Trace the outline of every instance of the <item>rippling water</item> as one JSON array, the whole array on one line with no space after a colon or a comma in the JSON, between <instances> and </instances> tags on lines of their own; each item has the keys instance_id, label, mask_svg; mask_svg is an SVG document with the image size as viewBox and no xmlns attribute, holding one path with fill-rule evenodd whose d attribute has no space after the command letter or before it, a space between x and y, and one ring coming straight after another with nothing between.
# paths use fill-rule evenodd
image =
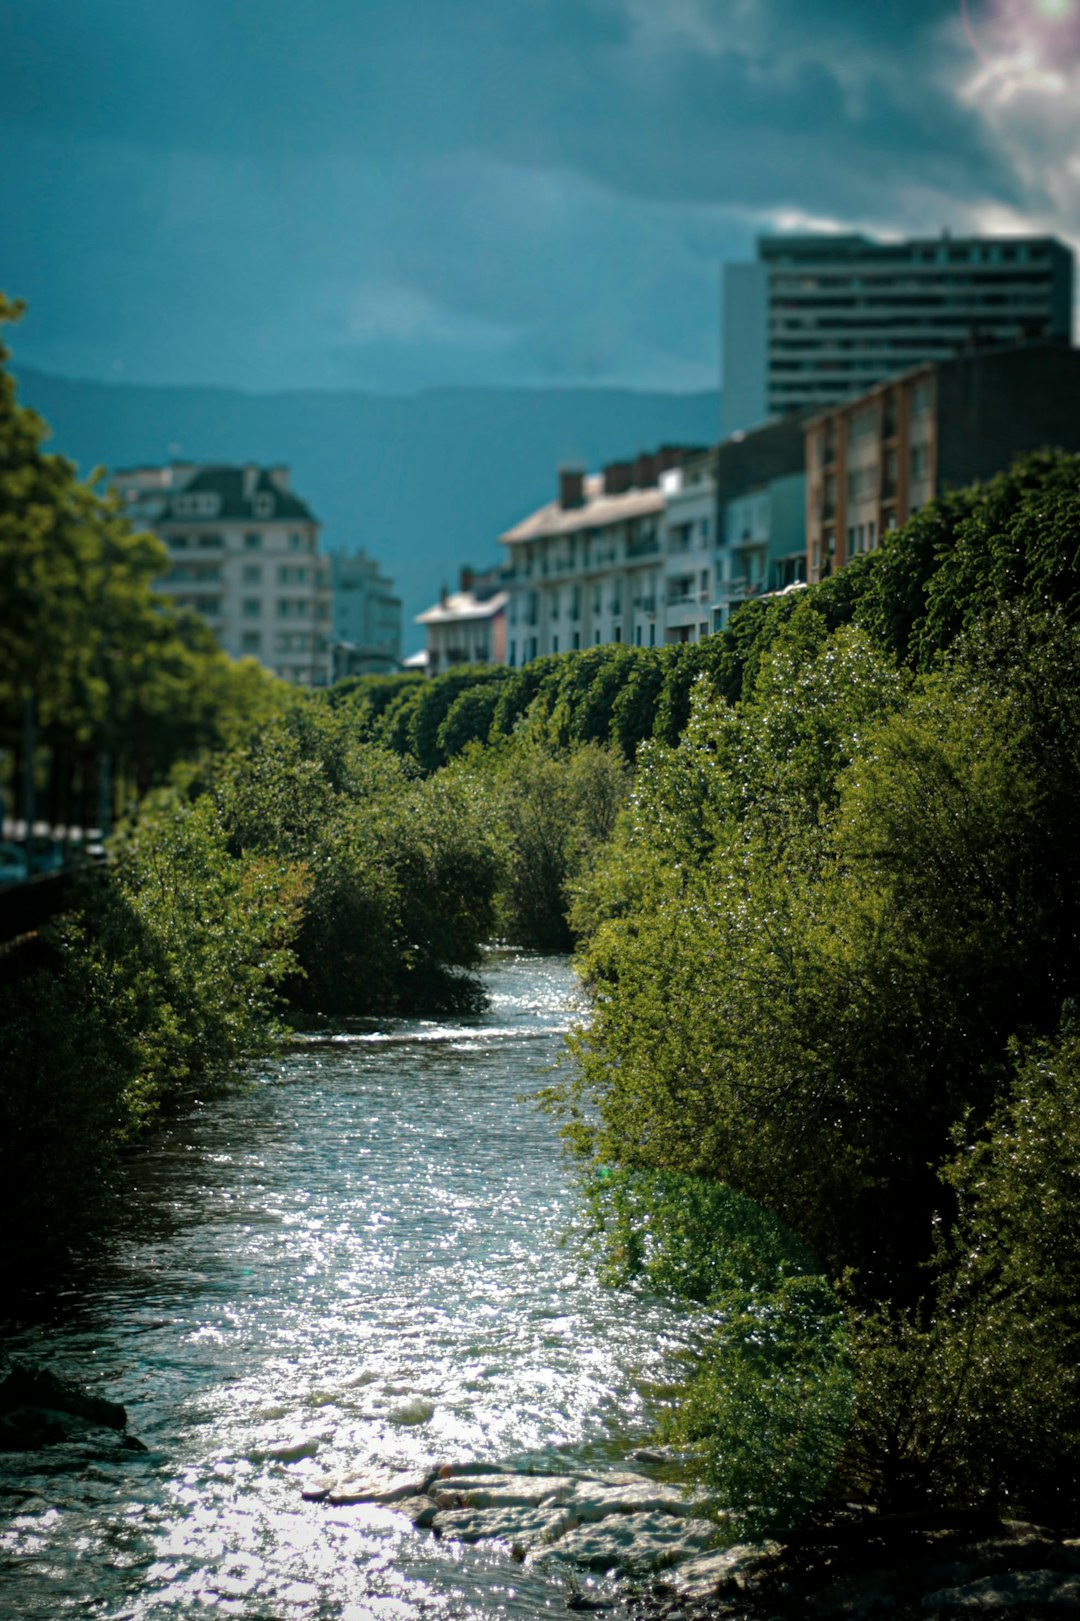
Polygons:
<instances>
[{"instance_id":1,"label":"rippling water","mask_svg":"<svg viewBox=\"0 0 1080 1621\"><path fill-rule=\"evenodd\" d=\"M452 1025L415 1020L302 1041L244 1092L204 1110L147 1156L127 1238L85 1276L53 1323L8 1337L3 1349L66 1372L128 1406L129 1428L152 1449L148 1455L48 1474L49 1455L0 1456L0 1610L2 1615L182 1618L209 1612L250 1621L532 1615L564 1608L557 1577L515 1566L503 1552L438 1542L385 1509L304 1504L299 1494L306 1475L374 1463L467 1459L582 1467L617 1462L649 1426L643 1386L662 1376L686 1325L656 1301L606 1292L577 1271L561 1241L574 1201L552 1123L523 1096L545 1083L573 1014L573 985L566 962L501 952L487 970L491 1002L484 1016Z\"/></svg>"}]
</instances>

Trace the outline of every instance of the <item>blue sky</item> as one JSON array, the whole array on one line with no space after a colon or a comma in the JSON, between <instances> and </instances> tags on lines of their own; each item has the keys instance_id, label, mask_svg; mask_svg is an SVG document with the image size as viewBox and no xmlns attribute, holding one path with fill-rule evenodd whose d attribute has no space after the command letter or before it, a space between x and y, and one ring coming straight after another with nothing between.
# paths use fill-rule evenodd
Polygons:
<instances>
[{"instance_id":1,"label":"blue sky","mask_svg":"<svg viewBox=\"0 0 1080 1621\"><path fill-rule=\"evenodd\" d=\"M68 376L274 389L306 385L408 391L438 384L616 384L665 389L710 388L717 379L719 261L750 256L756 232L800 224L898 233L991 229L1048 231L1080 242L1080 0L914 0L885 8L844 0L307 0L0 0L0 285L31 305L16 343L19 359Z\"/></svg>"}]
</instances>

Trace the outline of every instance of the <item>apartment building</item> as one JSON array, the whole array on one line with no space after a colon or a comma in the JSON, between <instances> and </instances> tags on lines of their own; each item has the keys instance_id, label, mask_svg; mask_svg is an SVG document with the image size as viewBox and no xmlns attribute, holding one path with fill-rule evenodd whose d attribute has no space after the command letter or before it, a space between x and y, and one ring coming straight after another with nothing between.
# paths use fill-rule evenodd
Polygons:
<instances>
[{"instance_id":1,"label":"apartment building","mask_svg":"<svg viewBox=\"0 0 1080 1621\"><path fill-rule=\"evenodd\" d=\"M416 655L406 662L406 667L423 668L429 676L436 676L455 666L507 662L507 607L509 595L503 570L496 568L480 573L464 567L460 575L460 589L455 592L442 591L438 604L415 617L415 622L425 628L426 646L422 664Z\"/></svg>"},{"instance_id":2,"label":"apartment building","mask_svg":"<svg viewBox=\"0 0 1080 1621\"><path fill-rule=\"evenodd\" d=\"M113 483L132 521L154 529L169 550L169 570L158 586L176 608L194 612L212 629L224 651L235 657L252 656L283 679L304 686L324 686L330 680L331 590L329 562L318 553L319 525L307 504L291 491L287 466L173 464L121 470Z\"/></svg>"},{"instance_id":3,"label":"apartment building","mask_svg":"<svg viewBox=\"0 0 1080 1621\"><path fill-rule=\"evenodd\" d=\"M1047 237L940 238L882 242L859 235L786 235L761 236L755 264L726 265L723 276L724 432L750 428L769 417L834 403L924 361L944 361L962 350L1048 341L1069 344L1072 330L1073 255L1060 241Z\"/></svg>"},{"instance_id":4,"label":"apartment building","mask_svg":"<svg viewBox=\"0 0 1080 1621\"><path fill-rule=\"evenodd\" d=\"M662 607L663 643L696 642L710 633L712 627L711 606L714 595L714 545L717 517L715 467L715 450L688 459L684 464L661 473L659 482L665 505L661 521L661 549L663 560Z\"/></svg>"},{"instance_id":5,"label":"apartment building","mask_svg":"<svg viewBox=\"0 0 1080 1621\"><path fill-rule=\"evenodd\" d=\"M610 642L652 646L664 640L664 594L668 586L661 529L667 500L659 482L661 475L700 452L697 448L664 446L657 452L610 464L599 475L564 469L560 474L558 496L500 537L508 549L510 589L507 630L507 662L513 667L547 654L571 651Z\"/></svg>"},{"instance_id":6,"label":"apartment building","mask_svg":"<svg viewBox=\"0 0 1080 1621\"><path fill-rule=\"evenodd\" d=\"M845 402L810 417L805 430L807 496L806 521L810 580L822 579L860 553L875 550L884 532L903 525L912 514L948 486L960 487L1008 467L1018 454L1048 446L1080 452L1080 351L1052 344L970 352L945 362L922 364Z\"/></svg>"},{"instance_id":7,"label":"apartment building","mask_svg":"<svg viewBox=\"0 0 1080 1621\"><path fill-rule=\"evenodd\" d=\"M332 553L329 557L332 593L332 653L335 680L347 675L387 673L399 667L401 656L402 630L402 604L390 579L383 575L379 565L362 550L352 553Z\"/></svg>"}]
</instances>

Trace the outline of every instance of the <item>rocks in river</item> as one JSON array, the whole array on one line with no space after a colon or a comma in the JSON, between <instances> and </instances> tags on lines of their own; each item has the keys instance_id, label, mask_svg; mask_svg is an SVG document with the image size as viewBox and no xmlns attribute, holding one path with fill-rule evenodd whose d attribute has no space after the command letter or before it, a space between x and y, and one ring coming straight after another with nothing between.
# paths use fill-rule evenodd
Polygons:
<instances>
[{"instance_id":1,"label":"rocks in river","mask_svg":"<svg viewBox=\"0 0 1080 1621\"><path fill-rule=\"evenodd\" d=\"M302 1494L305 1499L313 1501L326 1501L334 1505L343 1505L368 1503L385 1506L397 1506L406 1499L422 1497L433 1476L433 1470L402 1472L380 1467L373 1467L354 1476L310 1482Z\"/></svg>"},{"instance_id":2,"label":"rocks in river","mask_svg":"<svg viewBox=\"0 0 1080 1621\"><path fill-rule=\"evenodd\" d=\"M517 1473L495 1473L437 1479L429 1489L440 1509L496 1509L533 1507L555 1500L563 1501L572 1497L578 1483L573 1477L533 1475Z\"/></svg>"},{"instance_id":3,"label":"rocks in river","mask_svg":"<svg viewBox=\"0 0 1080 1621\"><path fill-rule=\"evenodd\" d=\"M1031 1605L1052 1606L1056 1608L1080 1609L1080 1577L1057 1570L1025 1570L1004 1572L927 1594L921 1601L922 1610L929 1612L952 1611L967 1612L992 1611Z\"/></svg>"},{"instance_id":4,"label":"rocks in river","mask_svg":"<svg viewBox=\"0 0 1080 1621\"><path fill-rule=\"evenodd\" d=\"M645 1571L663 1568L700 1554L717 1540L717 1525L701 1517L699 1497L683 1488L656 1482L638 1474L615 1473L605 1476L528 1473L475 1463L434 1466L424 1471L400 1473L377 1467L355 1476L309 1482L303 1497L335 1504L376 1503L400 1510L418 1527L431 1527L437 1534L463 1542L497 1540L509 1544L517 1555L548 1554L591 1570Z\"/></svg>"},{"instance_id":5,"label":"rocks in river","mask_svg":"<svg viewBox=\"0 0 1080 1621\"><path fill-rule=\"evenodd\" d=\"M439 1533L452 1539L472 1543L483 1540L498 1540L506 1542L520 1552L538 1545L554 1543L575 1525L573 1514L564 1506L553 1500L542 1504L442 1510L436 1514L433 1523Z\"/></svg>"},{"instance_id":6,"label":"rocks in river","mask_svg":"<svg viewBox=\"0 0 1080 1621\"><path fill-rule=\"evenodd\" d=\"M571 1501L579 1521L589 1523L605 1519L610 1516L654 1513L677 1517L688 1517L696 1507L700 1510L701 1500L678 1485L666 1485L639 1476L625 1478L610 1484L602 1480L587 1479L576 1483Z\"/></svg>"},{"instance_id":7,"label":"rocks in river","mask_svg":"<svg viewBox=\"0 0 1080 1621\"><path fill-rule=\"evenodd\" d=\"M713 1522L660 1512L614 1512L599 1520L577 1525L559 1539L556 1551L569 1561L595 1571L617 1570L634 1573L664 1568L705 1550L716 1541L717 1527Z\"/></svg>"},{"instance_id":8,"label":"rocks in river","mask_svg":"<svg viewBox=\"0 0 1080 1621\"><path fill-rule=\"evenodd\" d=\"M46 1369L14 1363L0 1384L0 1451L29 1451L77 1441L90 1454L143 1452L147 1449L134 1437L126 1434L127 1414L122 1405L90 1393L77 1384Z\"/></svg>"}]
</instances>

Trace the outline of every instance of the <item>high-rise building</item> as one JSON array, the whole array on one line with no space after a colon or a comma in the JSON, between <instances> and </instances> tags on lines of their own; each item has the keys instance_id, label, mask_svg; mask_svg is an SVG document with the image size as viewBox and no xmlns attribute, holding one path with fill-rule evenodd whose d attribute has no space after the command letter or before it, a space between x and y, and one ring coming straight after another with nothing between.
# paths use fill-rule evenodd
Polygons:
<instances>
[{"instance_id":1,"label":"high-rise building","mask_svg":"<svg viewBox=\"0 0 1080 1621\"><path fill-rule=\"evenodd\" d=\"M883 242L857 235L786 235L761 236L755 263L726 265L723 279L724 433L748 429L767 417L834 403L924 361L946 360L962 350L1049 341L1068 344L1072 332L1073 255L1062 243L1047 237L938 238Z\"/></svg>"},{"instance_id":2,"label":"high-rise building","mask_svg":"<svg viewBox=\"0 0 1080 1621\"><path fill-rule=\"evenodd\" d=\"M281 677L301 686L324 686L330 679L331 590L328 561L318 553L319 524L307 505L290 490L288 468L177 463L164 466L145 466L118 471L113 482L131 520L154 530L169 549L169 569L158 586L177 608L195 612L214 632L222 648L233 657L252 656Z\"/></svg>"}]
</instances>

